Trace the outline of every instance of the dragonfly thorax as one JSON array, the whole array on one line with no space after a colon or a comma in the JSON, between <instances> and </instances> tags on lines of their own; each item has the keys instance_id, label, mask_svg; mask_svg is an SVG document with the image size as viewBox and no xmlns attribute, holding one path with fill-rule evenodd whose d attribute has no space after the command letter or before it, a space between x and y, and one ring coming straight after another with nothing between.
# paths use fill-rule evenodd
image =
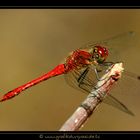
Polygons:
<instances>
[{"instance_id":1,"label":"dragonfly thorax","mask_svg":"<svg viewBox=\"0 0 140 140\"><path fill-rule=\"evenodd\" d=\"M66 72L68 72L74 69L79 69L85 67L86 67L92 63L92 57L91 53L90 53L87 51L80 49L78 49L74 51L70 53L70 54L65 61Z\"/></svg>"},{"instance_id":2,"label":"dragonfly thorax","mask_svg":"<svg viewBox=\"0 0 140 140\"><path fill-rule=\"evenodd\" d=\"M87 66L92 64L95 65L103 63L106 59L108 55L108 50L106 48L99 45L97 45L89 49L78 49L70 53L70 54L67 58L65 62L66 72L69 72L70 70L84 68L82 67L87 67Z\"/></svg>"}]
</instances>

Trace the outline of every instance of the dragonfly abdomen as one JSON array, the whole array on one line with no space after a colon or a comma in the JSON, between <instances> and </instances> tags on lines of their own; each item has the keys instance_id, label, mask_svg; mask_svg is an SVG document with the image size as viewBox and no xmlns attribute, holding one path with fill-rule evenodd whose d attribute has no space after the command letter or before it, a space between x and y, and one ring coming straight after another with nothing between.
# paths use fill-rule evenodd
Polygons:
<instances>
[{"instance_id":1,"label":"dragonfly abdomen","mask_svg":"<svg viewBox=\"0 0 140 140\"><path fill-rule=\"evenodd\" d=\"M46 74L42 75L42 76L31 81L23 85L19 86L19 87L12 90L5 94L0 101L4 101L10 99L19 94L23 91L26 90L26 89L31 87L35 85L40 83L41 82L46 80L52 77L66 73L65 72L65 65L63 64L61 64L57 66L52 70Z\"/></svg>"}]
</instances>

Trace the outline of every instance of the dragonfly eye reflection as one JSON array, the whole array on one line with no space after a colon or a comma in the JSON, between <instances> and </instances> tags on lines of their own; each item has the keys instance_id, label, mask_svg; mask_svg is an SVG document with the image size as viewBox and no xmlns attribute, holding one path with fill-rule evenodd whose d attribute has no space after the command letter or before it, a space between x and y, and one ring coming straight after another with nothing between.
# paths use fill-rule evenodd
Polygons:
<instances>
[{"instance_id":1,"label":"dragonfly eye reflection","mask_svg":"<svg viewBox=\"0 0 140 140\"><path fill-rule=\"evenodd\" d=\"M95 59L93 60L101 64L102 63L105 61L108 55L108 50L106 48L99 45L98 45L94 47L93 52L93 57L91 58Z\"/></svg>"}]
</instances>

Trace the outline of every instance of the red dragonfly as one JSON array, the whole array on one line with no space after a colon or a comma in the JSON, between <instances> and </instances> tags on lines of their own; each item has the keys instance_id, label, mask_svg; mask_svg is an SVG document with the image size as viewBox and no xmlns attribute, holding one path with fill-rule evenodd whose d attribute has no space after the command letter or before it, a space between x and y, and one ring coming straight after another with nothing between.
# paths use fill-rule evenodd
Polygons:
<instances>
[{"instance_id":1,"label":"red dragonfly","mask_svg":"<svg viewBox=\"0 0 140 140\"><path fill-rule=\"evenodd\" d=\"M106 68L107 67L113 64L113 62L106 62L107 57L108 59L109 53L109 52L105 44L110 41L110 39L107 39L107 40L99 42L99 43L90 43L84 48L80 48L71 52L67 58L66 58L64 63L60 64L54 68L54 69L47 73L33 80L10 91L4 95L0 101L1 102L5 101L14 97L17 95L18 95L23 91L41 82L53 77L64 74L66 78L68 83L72 86L83 90L89 93L94 89L92 88L96 85L96 81L100 80L100 75L105 72ZM117 105L118 103L118 108L132 115L134 114L127 108L127 107L114 97L111 95L107 98L110 98L114 103L115 101ZM121 38L121 35L113 37L111 40L118 38ZM131 35L131 32L129 32L128 35ZM93 70L94 67L94 72Z\"/></svg>"}]
</instances>

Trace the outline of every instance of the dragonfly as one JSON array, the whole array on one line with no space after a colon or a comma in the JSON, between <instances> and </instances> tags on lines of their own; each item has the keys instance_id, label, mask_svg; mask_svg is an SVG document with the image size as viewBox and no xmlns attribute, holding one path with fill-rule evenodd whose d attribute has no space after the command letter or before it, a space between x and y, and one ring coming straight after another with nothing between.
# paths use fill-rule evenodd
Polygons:
<instances>
[{"instance_id":1,"label":"dragonfly","mask_svg":"<svg viewBox=\"0 0 140 140\"><path fill-rule=\"evenodd\" d=\"M96 85L97 81L101 80L100 78L103 73L107 71L105 70L110 66L116 62L106 61L110 54L109 51L107 44L111 41L114 40L121 38L124 36L128 37L132 35L132 32L126 32L128 33L120 34L109 39L93 43L87 43L86 46L77 49L71 52L66 58L64 62L58 65L53 69L45 74L22 85L14 89L3 95L0 101L1 102L11 99L16 96L18 95L27 89L40 83L51 78L61 75L65 75L65 78L68 84L73 87L82 90L83 92L90 93L95 87L95 90L97 89ZM121 102L113 96L110 93L104 102L110 104L127 113L131 115L133 115L133 113ZM136 79L139 76L135 76Z\"/></svg>"}]
</instances>

